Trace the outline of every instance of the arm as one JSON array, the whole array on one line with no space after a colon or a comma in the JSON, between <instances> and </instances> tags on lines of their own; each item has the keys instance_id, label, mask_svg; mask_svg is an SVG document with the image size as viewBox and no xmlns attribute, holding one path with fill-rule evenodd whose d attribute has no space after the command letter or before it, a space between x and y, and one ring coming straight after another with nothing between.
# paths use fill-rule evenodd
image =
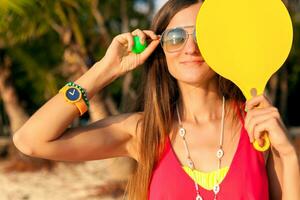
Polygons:
<instances>
[{"instance_id":1,"label":"arm","mask_svg":"<svg viewBox=\"0 0 300 200\"><path fill-rule=\"evenodd\" d=\"M142 114L140 113L128 113L109 117L108 117L86 126L68 129L63 132L60 137L51 141L43 141L39 138L33 139L28 136L19 138L14 137L15 145L22 151L28 155L34 157L38 157L52 160L69 161L81 161L96 160L122 156L128 156L138 161L135 139L136 133L138 126L137 122L141 118ZM31 150L27 152L23 148L27 148ZM49 132L42 131L41 135ZM31 134L36 137L39 134ZM25 133L17 133L21 135Z\"/></svg>"},{"instance_id":2,"label":"arm","mask_svg":"<svg viewBox=\"0 0 300 200\"><path fill-rule=\"evenodd\" d=\"M272 149L272 152L268 160L267 165L267 170L269 181L270 199L274 200L289 199L299 199L300 195L300 188L299 181L300 177L299 172L299 168L297 155L294 149L291 149L290 155L285 155L280 156L278 152L274 149Z\"/></svg>"},{"instance_id":3,"label":"arm","mask_svg":"<svg viewBox=\"0 0 300 200\"><path fill-rule=\"evenodd\" d=\"M261 95L247 101L248 112L245 121L245 126L248 132L251 143L252 141L257 140L262 144L261 138L265 131L267 133L271 143L271 154L267 163L267 168L269 181L270 197L271 199L296 200L300 200L300 182L299 163L295 148L294 148L287 135L287 130L282 121L277 108L273 107L268 99L265 96ZM255 107L259 106L259 108Z\"/></svg>"},{"instance_id":4,"label":"arm","mask_svg":"<svg viewBox=\"0 0 300 200\"><path fill-rule=\"evenodd\" d=\"M35 113L29 119L13 136L13 142L20 151L27 155L57 160L83 160L100 159L118 156L130 156L135 157L131 150L134 143L132 139L135 133L135 127L140 115L136 114L126 114L109 117L87 126L67 129L70 124L78 115L78 110L76 106L66 102L62 94L57 94L45 104ZM96 93L119 76L135 68L144 62L147 58L154 50L159 43L158 37L151 31L137 31L137 34L142 38L147 36L154 40L149 45L144 52L139 55L139 59L137 59L137 55L133 54L129 51L133 44L132 33L126 33L116 36L107 50L106 54L102 60L97 63L75 82L86 90L89 100Z\"/></svg>"},{"instance_id":5,"label":"arm","mask_svg":"<svg viewBox=\"0 0 300 200\"><path fill-rule=\"evenodd\" d=\"M48 142L53 141L59 138L68 127L75 118L79 115L77 107L74 105L66 102L62 94L58 93L41 107L37 112L33 114L25 124L14 134L13 139L16 146L19 150L25 154L29 155L33 154L32 150L36 151L35 148L39 149L41 146L37 143L44 143ZM101 89L108 83L114 80L118 75L118 74L110 69L108 65L101 61L97 63L76 82L77 83L87 90L88 98L90 99L96 91ZM96 83L98 84L85 84L86 82ZM100 78L102 73L107 75L105 76L102 75L103 79Z\"/></svg>"},{"instance_id":6,"label":"arm","mask_svg":"<svg viewBox=\"0 0 300 200\"><path fill-rule=\"evenodd\" d=\"M283 171L282 172L282 189L283 193L282 198L284 200L299 200L300 198L300 180L299 165L299 161L295 150L293 148L290 153L281 157Z\"/></svg>"}]
</instances>

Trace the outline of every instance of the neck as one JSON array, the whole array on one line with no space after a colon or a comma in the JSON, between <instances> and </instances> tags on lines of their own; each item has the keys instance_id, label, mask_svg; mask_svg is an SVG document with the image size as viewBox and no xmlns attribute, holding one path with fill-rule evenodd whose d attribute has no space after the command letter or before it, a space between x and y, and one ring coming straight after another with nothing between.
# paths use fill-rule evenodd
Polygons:
<instances>
[{"instance_id":1,"label":"neck","mask_svg":"<svg viewBox=\"0 0 300 200\"><path fill-rule=\"evenodd\" d=\"M221 119L222 105L222 95L219 91L217 85L217 81L215 78L205 85L195 86L191 85L180 82L178 84L180 89L181 95L181 101L182 105L178 106L182 117L182 121L187 121L195 123L203 123L207 122Z\"/></svg>"}]
</instances>

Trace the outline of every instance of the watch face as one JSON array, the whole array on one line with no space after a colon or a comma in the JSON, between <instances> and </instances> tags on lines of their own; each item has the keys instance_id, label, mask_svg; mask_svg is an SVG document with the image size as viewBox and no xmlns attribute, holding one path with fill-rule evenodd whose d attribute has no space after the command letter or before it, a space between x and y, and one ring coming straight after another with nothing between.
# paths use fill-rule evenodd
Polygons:
<instances>
[{"instance_id":1,"label":"watch face","mask_svg":"<svg viewBox=\"0 0 300 200\"><path fill-rule=\"evenodd\" d=\"M67 89L65 94L68 100L72 102L74 102L78 101L81 97L81 91L80 93L79 89L73 87L69 87L71 88Z\"/></svg>"}]
</instances>

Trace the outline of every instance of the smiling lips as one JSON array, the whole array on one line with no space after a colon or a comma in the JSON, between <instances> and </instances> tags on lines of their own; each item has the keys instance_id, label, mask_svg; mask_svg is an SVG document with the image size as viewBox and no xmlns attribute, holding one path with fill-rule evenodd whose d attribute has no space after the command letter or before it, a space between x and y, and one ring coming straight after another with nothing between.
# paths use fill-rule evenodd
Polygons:
<instances>
[{"instance_id":1,"label":"smiling lips","mask_svg":"<svg viewBox=\"0 0 300 200\"><path fill-rule=\"evenodd\" d=\"M191 64L195 63L200 64L204 63L206 61L202 60L198 59L199 60L190 60L179 62L182 64Z\"/></svg>"}]
</instances>

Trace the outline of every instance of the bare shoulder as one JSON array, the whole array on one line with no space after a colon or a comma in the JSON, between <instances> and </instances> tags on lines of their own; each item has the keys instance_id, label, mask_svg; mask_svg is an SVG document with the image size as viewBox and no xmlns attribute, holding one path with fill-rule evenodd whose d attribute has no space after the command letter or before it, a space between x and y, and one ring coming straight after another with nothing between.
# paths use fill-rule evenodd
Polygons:
<instances>
[{"instance_id":1,"label":"bare shoulder","mask_svg":"<svg viewBox=\"0 0 300 200\"><path fill-rule=\"evenodd\" d=\"M143 112L134 112L130 113L124 113L108 117L98 121L94 123L95 129L99 133L97 137L97 141L106 141L103 143L98 144L98 149L102 149L108 154L101 158L108 158L113 157L124 156L132 158L137 161L139 157L138 152L139 138L138 136L141 130L141 124L143 116ZM94 129L93 128L93 123L90 128ZM100 159L101 157L103 153L100 153Z\"/></svg>"},{"instance_id":2,"label":"bare shoulder","mask_svg":"<svg viewBox=\"0 0 300 200\"><path fill-rule=\"evenodd\" d=\"M98 141L104 141L104 143L98 142L98 150L101 146L107 153L107 156L103 157L105 158L121 156L131 157L137 161L139 156L138 155L138 136L141 130L141 124L143 116L143 112L134 112L132 113L124 113L107 117L107 118L102 119L93 123L87 127L82 127L85 129L90 129L84 131L96 130L97 134L97 138L95 137Z\"/></svg>"},{"instance_id":3,"label":"bare shoulder","mask_svg":"<svg viewBox=\"0 0 300 200\"><path fill-rule=\"evenodd\" d=\"M126 129L131 136L135 138L138 134L139 129L140 131L142 119L143 117L143 113L141 112L135 112L133 113L127 113L119 115L117 116L124 119L122 123L122 127Z\"/></svg>"},{"instance_id":4,"label":"bare shoulder","mask_svg":"<svg viewBox=\"0 0 300 200\"><path fill-rule=\"evenodd\" d=\"M126 120L123 121L122 127L126 129L128 132L126 133L130 134L131 138L130 142L128 142L127 147L127 151L130 157L138 161L139 156L138 154L139 136L141 131L143 115L143 112L134 112L136 113L132 113L124 114L124 117L126 117Z\"/></svg>"}]
</instances>

